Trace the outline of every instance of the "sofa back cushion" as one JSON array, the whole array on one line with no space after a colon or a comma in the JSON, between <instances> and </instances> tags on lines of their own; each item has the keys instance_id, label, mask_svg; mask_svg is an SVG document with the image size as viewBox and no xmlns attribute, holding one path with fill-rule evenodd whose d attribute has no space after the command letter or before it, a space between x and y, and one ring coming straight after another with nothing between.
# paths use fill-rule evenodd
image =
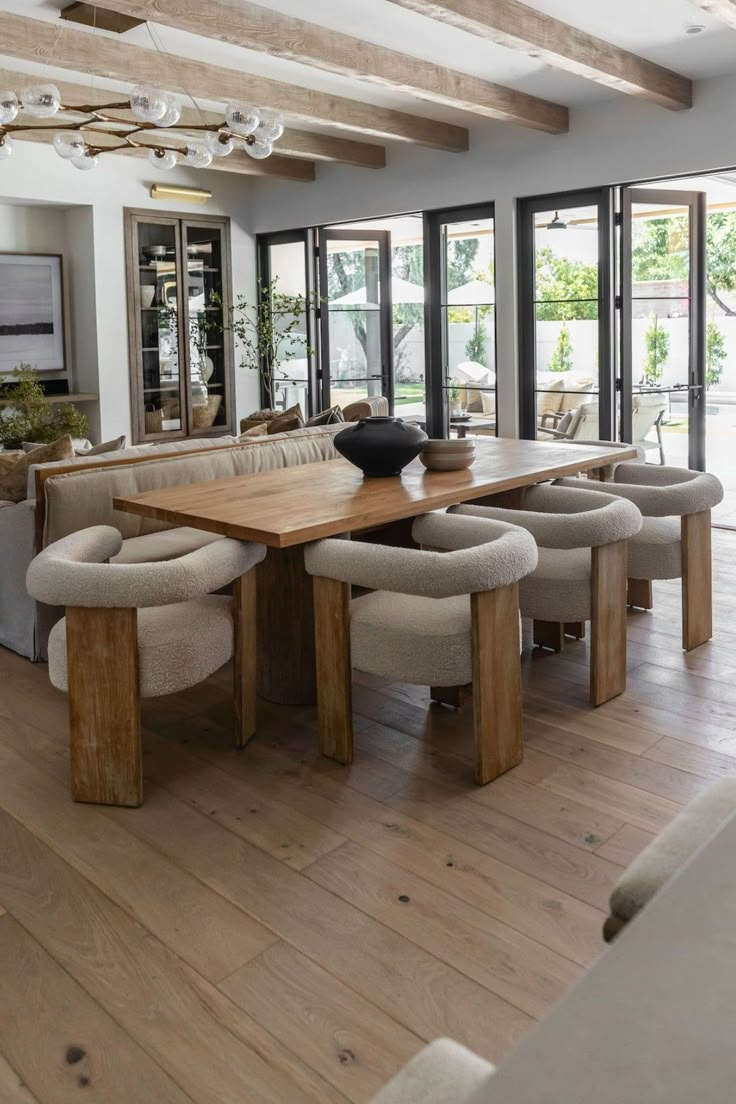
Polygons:
<instances>
[{"instance_id":1,"label":"sofa back cushion","mask_svg":"<svg viewBox=\"0 0 736 1104\"><path fill-rule=\"evenodd\" d=\"M86 469L47 479L45 486L46 510L43 544L47 545L69 534L93 525L105 524L115 526L126 539L169 528L169 524L113 510L113 497L132 495L165 487L225 478L337 458L333 440L336 431L344 426L305 429L293 434L275 435L265 438L254 438L235 447L165 459L154 459L132 464Z\"/></svg>"},{"instance_id":2,"label":"sofa back cushion","mask_svg":"<svg viewBox=\"0 0 736 1104\"><path fill-rule=\"evenodd\" d=\"M99 458L106 463L132 457L153 457L162 454L208 450L218 447L224 447L237 443L238 438L228 435L215 438L193 438L167 442L143 444L109 452ZM36 470L41 467L46 471L58 467L80 467L89 468L94 458L87 455L77 455L68 460L42 464L32 463L28 470L26 498L35 499L36 490L35 481Z\"/></svg>"}]
</instances>

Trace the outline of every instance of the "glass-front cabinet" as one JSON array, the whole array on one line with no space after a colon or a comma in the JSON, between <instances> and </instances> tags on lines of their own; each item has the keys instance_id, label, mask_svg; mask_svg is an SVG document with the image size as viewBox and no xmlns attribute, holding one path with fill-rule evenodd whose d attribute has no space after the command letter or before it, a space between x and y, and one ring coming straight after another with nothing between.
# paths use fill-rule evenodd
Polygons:
<instances>
[{"instance_id":1,"label":"glass-front cabinet","mask_svg":"<svg viewBox=\"0 0 736 1104\"><path fill-rule=\"evenodd\" d=\"M231 432L233 420L234 363L232 335L226 325L231 305L229 219L181 218L138 211L126 211L131 392L135 442L194 436L212 436Z\"/></svg>"}]
</instances>

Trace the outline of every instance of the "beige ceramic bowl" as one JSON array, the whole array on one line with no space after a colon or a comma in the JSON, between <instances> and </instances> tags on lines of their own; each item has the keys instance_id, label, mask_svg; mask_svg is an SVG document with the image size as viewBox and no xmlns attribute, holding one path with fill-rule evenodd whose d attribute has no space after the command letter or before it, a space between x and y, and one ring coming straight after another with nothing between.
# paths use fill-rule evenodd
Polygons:
<instances>
[{"instance_id":1,"label":"beige ceramic bowl","mask_svg":"<svg viewBox=\"0 0 736 1104\"><path fill-rule=\"evenodd\" d=\"M427 449L423 450L419 457L420 461L428 470L441 471L463 470L468 468L473 464L475 457L475 448L464 449Z\"/></svg>"}]
</instances>

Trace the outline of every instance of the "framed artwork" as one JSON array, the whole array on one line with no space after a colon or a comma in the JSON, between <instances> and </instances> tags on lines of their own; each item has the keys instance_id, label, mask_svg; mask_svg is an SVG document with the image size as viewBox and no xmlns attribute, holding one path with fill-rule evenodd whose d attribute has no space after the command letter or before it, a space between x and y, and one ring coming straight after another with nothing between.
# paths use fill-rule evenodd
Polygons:
<instances>
[{"instance_id":1,"label":"framed artwork","mask_svg":"<svg viewBox=\"0 0 736 1104\"><path fill-rule=\"evenodd\" d=\"M62 261L61 255L43 254L0 253L0 376L9 374L22 362L42 371L63 371L65 367L65 349Z\"/></svg>"}]
</instances>

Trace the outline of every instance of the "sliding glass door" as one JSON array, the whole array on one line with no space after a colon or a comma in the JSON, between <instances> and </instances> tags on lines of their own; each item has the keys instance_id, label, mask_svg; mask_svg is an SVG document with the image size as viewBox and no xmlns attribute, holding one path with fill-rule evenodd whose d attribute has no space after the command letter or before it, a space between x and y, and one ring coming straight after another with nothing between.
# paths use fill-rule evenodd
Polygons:
<instances>
[{"instance_id":1,"label":"sliding glass door","mask_svg":"<svg viewBox=\"0 0 736 1104\"><path fill-rule=\"evenodd\" d=\"M323 409L336 404L342 407L362 398L384 394L393 408L391 261L390 233L382 230L322 229L319 238L319 272L321 336L321 400Z\"/></svg>"},{"instance_id":2,"label":"sliding glass door","mask_svg":"<svg viewBox=\"0 0 736 1104\"><path fill-rule=\"evenodd\" d=\"M493 204L433 211L425 214L425 323L428 390L428 425L431 436L443 437L454 431L463 436L468 433L496 435L495 245Z\"/></svg>"},{"instance_id":3,"label":"sliding glass door","mask_svg":"<svg viewBox=\"0 0 736 1104\"><path fill-rule=\"evenodd\" d=\"M621 440L634 442L645 450L648 462L705 469L706 365L706 290L705 277L706 193L642 187L621 189L621 310L620 381L618 418Z\"/></svg>"},{"instance_id":4,"label":"sliding glass door","mask_svg":"<svg viewBox=\"0 0 736 1104\"><path fill-rule=\"evenodd\" d=\"M295 328L291 317L284 318L282 325L291 327L287 339L280 344L279 364L274 373L273 395L262 393L262 403L283 411L299 402L305 416L310 416L321 409L318 391L317 342L317 302L315 294L314 251L314 231L306 229L263 235L258 239L258 269L260 294L267 297L274 294L298 297L304 302L305 308Z\"/></svg>"},{"instance_id":5,"label":"sliding glass door","mask_svg":"<svg viewBox=\"0 0 736 1104\"><path fill-rule=\"evenodd\" d=\"M519 202L519 280L520 408L522 437L548 439L566 437L609 440L613 432L612 324L612 218L610 189L529 198Z\"/></svg>"}]
</instances>

